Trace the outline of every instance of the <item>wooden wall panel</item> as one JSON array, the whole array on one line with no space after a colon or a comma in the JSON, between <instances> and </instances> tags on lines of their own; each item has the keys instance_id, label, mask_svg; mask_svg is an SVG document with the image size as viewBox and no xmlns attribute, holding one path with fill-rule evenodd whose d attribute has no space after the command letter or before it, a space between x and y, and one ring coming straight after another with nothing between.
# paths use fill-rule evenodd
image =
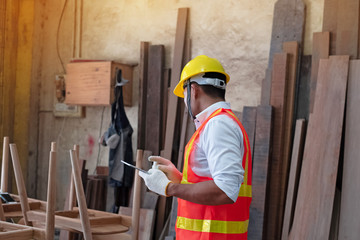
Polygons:
<instances>
[{"instance_id":1,"label":"wooden wall panel","mask_svg":"<svg viewBox=\"0 0 360 240\"><path fill-rule=\"evenodd\" d=\"M329 239L330 225L333 206L340 150L340 146L342 131L348 70L349 56L332 56L328 59L320 59L317 90L315 98L314 113L310 116L305 146L298 193L293 225L289 239Z\"/></svg>"},{"instance_id":2,"label":"wooden wall panel","mask_svg":"<svg viewBox=\"0 0 360 240\"><path fill-rule=\"evenodd\" d=\"M360 184L359 186L360 178L360 163L359 159L360 153L359 145L360 139L360 128L359 124L360 120L360 111L359 107L360 99L360 60L352 60L350 63L349 79L348 84L346 108L346 120L344 146L344 158L342 188L339 234L339 239L357 239L360 235L360 228L357 226L360 221Z\"/></svg>"},{"instance_id":3,"label":"wooden wall panel","mask_svg":"<svg viewBox=\"0 0 360 240\"><path fill-rule=\"evenodd\" d=\"M286 96L287 92L288 62L288 54L284 53L279 53L274 55L273 73L272 77L271 98L270 103L274 108L273 138L272 147L272 152L270 168L270 181L269 198L267 202L268 206L268 210L266 230L266 235L265 239L279 239L281 232L281 221L282 215L281 215L284 204L281 200L281 194L283 194L283 190L281 187L283 159L283 154L285 123Z\"/></svg>"},{"instance_id":4,"label":"wooden wall panel","mask_svg":"<svg viewBox=\"0 0 360 240\"><path fill-rule=\"evenodd\" d=\"M254 240L259 240L266 239L264 233L267 222L266 219L266 200L269 193L268 191L269 169L271 162L272 133L273 115L273 108L269 105L261 105L257 107L255 136L253 162L252 183L252 200L250 208L250 215L248 233L248 238Z\"/></svg>"}]
</instances>

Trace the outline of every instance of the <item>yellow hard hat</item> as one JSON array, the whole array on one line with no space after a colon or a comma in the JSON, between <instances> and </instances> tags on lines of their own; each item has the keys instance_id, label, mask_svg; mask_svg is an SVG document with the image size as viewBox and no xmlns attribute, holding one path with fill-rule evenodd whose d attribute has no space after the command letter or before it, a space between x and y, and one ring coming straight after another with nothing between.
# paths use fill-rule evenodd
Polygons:
<instances>
[{"instance_id":1,"label":"yellow hard hat","mask_svg":"<svg viewBox=\"0 0 360 240\"><path fill-rule=\"evenodd\" d=\"M226 83L228 83L230 79L229 75L224 71L224 69L221 64L217 59L209 57L205 55L201 55L196 57L187 63L184 67L181 74L180 80L176 87L175 87L173 91L175 95L179 97L184 98L183 87L185 81L194 76L201 73L211 72L215 72L223 74L226 76Z\"/></svg>"}]
</instances>

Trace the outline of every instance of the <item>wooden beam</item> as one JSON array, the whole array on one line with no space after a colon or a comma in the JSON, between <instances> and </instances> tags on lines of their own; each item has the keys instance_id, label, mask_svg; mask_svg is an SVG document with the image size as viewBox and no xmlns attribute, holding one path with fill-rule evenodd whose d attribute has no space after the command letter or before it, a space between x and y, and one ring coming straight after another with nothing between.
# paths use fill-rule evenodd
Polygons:
<instances>
[{"instance_id":1,"label":"wooden beam","mask_svg":"<svg viewBox=\"0 0 360 240\"><path fill-rule=\"evenodd\" d=\"M303 160L300 178L298 194L292 229L288 239L328 239L329 237L331 220L335 191L340 151L340 147L343 125L346 90L349 64L349 56L330 56L330 59L320 59L318 82L314 106L314 113L310 116L305 144Z\"/></svg>"}]
</instances>

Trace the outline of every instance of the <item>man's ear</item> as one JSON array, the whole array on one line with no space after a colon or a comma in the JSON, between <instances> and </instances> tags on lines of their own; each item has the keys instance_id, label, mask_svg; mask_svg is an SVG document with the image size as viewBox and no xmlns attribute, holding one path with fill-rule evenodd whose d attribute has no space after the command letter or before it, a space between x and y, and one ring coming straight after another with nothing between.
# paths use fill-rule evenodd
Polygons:
<instances>
[{"instance_id":1,"label":"man's ear","mask_svg":"<svg viewBox=\"0 0 360 240\"><path fill-rule=\"evenodd\" d=\"M198 98L199 94L200 88L197 84L191 84L191 93L195 99Z\"/></svg>"}]
</instances>

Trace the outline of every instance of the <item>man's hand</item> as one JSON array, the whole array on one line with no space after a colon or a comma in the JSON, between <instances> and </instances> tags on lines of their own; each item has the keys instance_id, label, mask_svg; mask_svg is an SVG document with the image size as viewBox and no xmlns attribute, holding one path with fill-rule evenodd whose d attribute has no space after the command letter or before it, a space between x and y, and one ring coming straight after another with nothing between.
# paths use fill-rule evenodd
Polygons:
<instances>
[{"instance_id":1,"label":"man's hand","mask_svg":"<svg viewBox=\"0 0 360 240\"><path fill-rule=\"evenodd\" d=\"M157 163L157 168L165 173L168 179L173 182L176 183L180 183L182 178L182 175L170 160L163 158L159 156L151 156L147 159L150 161L154 162L154 164Z\"/></svg>"},{"instance_id":2,"label":"man's hand","mask_svg":"<svg viewBox=\"0 0 360 240\"><path fill-rule=\"evenodd\" d=\"M139 174L144 180L147 187L152 191L160 195L167 196L167 188L169 184L171 181L166 177L165 173L160 170L156 169L150 169L148 172L149 174L140 171Z\"/></svg>"}]
</instances>

